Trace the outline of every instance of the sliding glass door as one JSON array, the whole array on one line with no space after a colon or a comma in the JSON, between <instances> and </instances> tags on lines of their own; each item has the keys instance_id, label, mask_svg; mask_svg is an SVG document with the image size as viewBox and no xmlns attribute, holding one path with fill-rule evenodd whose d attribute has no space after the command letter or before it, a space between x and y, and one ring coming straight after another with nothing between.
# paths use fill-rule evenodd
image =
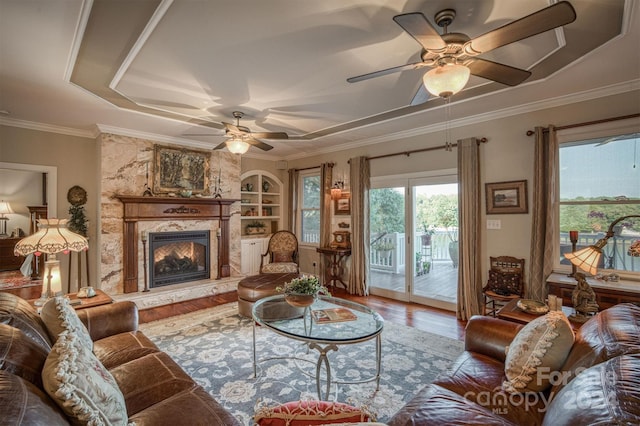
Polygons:
<instances>
[{"instance_id":1,"label":"sliding glass door","mask_svg":"<svg viewBox=\"0 0 640 426\"><path fill-rule=\"evenodd\" d=\"M455 311L458 272L457 241L458 230L457 187L455 171L449 171L440 175L420 177L379 179L373 180L370 196L370 255L371 293L405 301L410 301Z\"/></svg>"}]
</instances>

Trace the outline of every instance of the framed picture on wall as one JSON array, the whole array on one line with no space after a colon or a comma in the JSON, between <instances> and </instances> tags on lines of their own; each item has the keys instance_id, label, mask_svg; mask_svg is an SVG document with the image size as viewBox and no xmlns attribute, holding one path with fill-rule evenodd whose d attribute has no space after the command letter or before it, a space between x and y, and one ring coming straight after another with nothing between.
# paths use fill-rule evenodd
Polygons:
<instances>
[{"instance_id":1,"label":"framed picture on wall","mask_svg":"<svg viewBox=\"0 0 640 426\"><path fill-rule=\"evenodd\" d=\"M528 213L527 198L527 180L515 181L489 183L485 183L486 205L486 214L509 214Z\"/></svg>"},{"instance_id":2,"label":"framed picture on wall","mask_svg":"<svg viewBox=\"0 0 640 426\"><path fill-rule=\"evenodd\" d=\"M156 145L154 153L154 190L155 194L177 193L184 190L192 191L193 194L202 194L209 190L209 170L210 152L175 148Z\"/></svg>"},{"instance_id":3,"label":"framed picture on wall","mask_svg":"<svg viewBox=\"0 0 640 426\"><path fill-rule=\"evenodd\" d=\"M351 210L350 205L350 193L346 192L342 192L341 197L338 199L334 200L334 215L350 215Z\"/></svg>"}]
</instances>

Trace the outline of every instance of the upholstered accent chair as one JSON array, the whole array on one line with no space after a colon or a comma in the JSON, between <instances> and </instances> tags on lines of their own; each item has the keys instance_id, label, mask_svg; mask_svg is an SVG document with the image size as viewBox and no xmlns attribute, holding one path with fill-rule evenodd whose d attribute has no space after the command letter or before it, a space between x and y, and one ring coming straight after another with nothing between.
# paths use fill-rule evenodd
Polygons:
<instances>
[{"instance_id":1,"label":"upholstered accent chair","mask_svg":"<svg viewBox=\"0 0 640 426\"><path fill-rule=\"evenodd\" d=\"M298 243L297 238L294 234L289 231L283 230L277 232L272 235L269 241L267 251L261 257L260 273L299 273ZM267 264L263 261L267 258L269 262Z\"/></svg>"},{"instance_id":2,"label":"upholstered accent chair","mask_svg":"<svg viewBox=\"0 0 640 426\"><path fill-rule=\"evenodd\" d=\"M499 309L511 300L521 298L524 290L524 270L525 260L509 256L500 256L498 257L490 257L490 263L489 278L486 285L483 289L484 305L484 315L491 315L495 317Z\"/></svg>"}]
</instances>

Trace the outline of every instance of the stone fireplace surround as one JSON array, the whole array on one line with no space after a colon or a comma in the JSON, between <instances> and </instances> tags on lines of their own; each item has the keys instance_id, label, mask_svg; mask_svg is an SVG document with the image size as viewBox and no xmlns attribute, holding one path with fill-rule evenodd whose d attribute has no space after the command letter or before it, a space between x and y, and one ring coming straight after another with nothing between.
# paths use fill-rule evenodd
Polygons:
<instances>
[{"instance_id":1,"label":"stone fireplace surround","mask_svg":"<svg viewBox=\"0 0 640 426\"><path fill-rule=\"evenodd\" d=\"M100 288L116 300L132 300L142 309L233 291L242 277L240 273L240 217L236 213L240 205L234 203L240 197L240 157L226 152L211 151L211 171L210 181L219 174L223 176L223 197L228 203L221 208L225 221L221 220L220 212L202 218L192 214L172 214L168 217L146 217L142 220L126 222L124 205L119 197L139 198L147 181L146 172L147 166L152 167L155 141L104 133L99 136L101 165L100 177L101 183L100 231ZM139 238L140 232L167 232L209 230L211 238L210 247L212 275L210 279L157 288L144 292L142 245ZM183 207L189 210L188 203L211 202L211 198L177 198L167 200L178 204L172 208L179 209ZM229 256L218 265L218 230L225 235ZM124 240L127 232L135 232L135 247L126 245ZM139 272L136 279L129 274L135 263ZM148 201L154 200L159 202L161 197L144 198ZM153 180L151 169L149 183Z\"/></svg>"}]
</instances>

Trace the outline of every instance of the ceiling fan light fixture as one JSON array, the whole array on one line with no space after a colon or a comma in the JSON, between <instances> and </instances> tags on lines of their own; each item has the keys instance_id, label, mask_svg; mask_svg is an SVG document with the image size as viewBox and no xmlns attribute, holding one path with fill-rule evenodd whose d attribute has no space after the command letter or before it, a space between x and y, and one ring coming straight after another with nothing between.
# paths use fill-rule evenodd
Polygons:
<instances>
[{"instance_id":1,"label":"ceiling fan light fixture","mask_svg":"<svg viewBox=\"0 0 640 426\"><path fill-rule=\"evenodd\" d=\"M243 154L247 152L250 146L248 143L239 138L232 138L226 142L226 146L231 153L238 154Z\"/></svg>"},{"instance_id":2,"label":"ceiling fan light fixture","mask_svg":"<svg viewBox=\"0 0 640 426\"><path fill-rule=\"evenodd\" d=\"M468 81L470 76L470 69L463 65L452 63L446 63L430 70L423 77L423 82L427 90L432 94L443 98L447 98L457 93L464 88Z\"/></svg>"}]
</instances>

